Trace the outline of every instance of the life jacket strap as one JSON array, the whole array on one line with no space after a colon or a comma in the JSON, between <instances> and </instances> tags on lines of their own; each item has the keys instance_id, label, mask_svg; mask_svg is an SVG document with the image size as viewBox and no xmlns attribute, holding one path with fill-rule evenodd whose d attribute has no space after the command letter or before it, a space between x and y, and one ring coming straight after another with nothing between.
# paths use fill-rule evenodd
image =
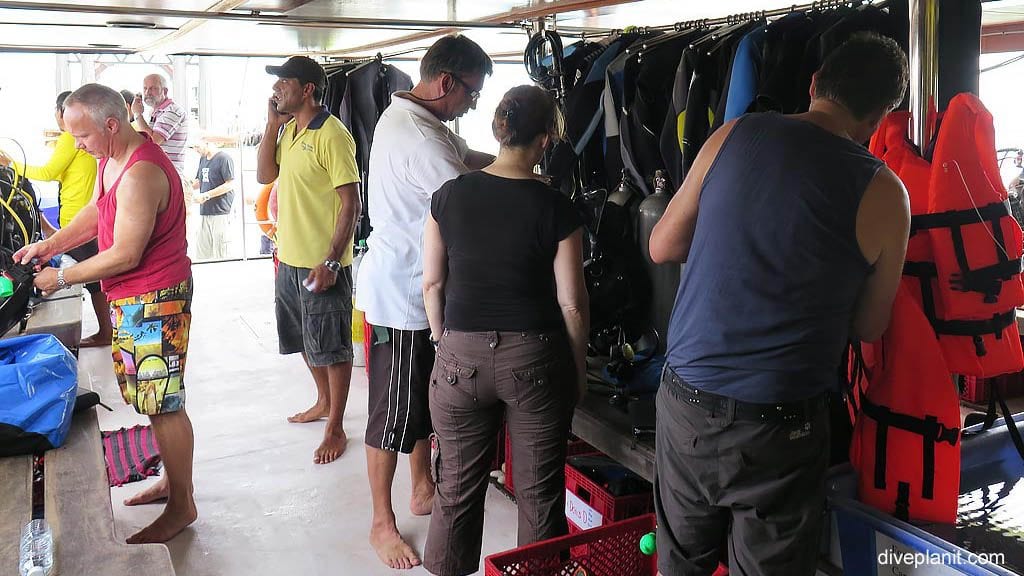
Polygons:
<instances>
[{"instance_id":1,"label":"life jacket strap","mask_svg":"<svg viewBox=\"0 0 1024 576\"><path fill-rule=\"evenodd\" d=\"M1021 272L1021 261L1008 257L1001 222L1002 218L1013 218L1006 202L995 202L982 207L931 214L911 216L911 234L933 228L949 228L959 271L950 276L950 287L954 290L962 292L976 292L983 295L985 303L996 303L1004 281L1008 280ZM983 268L971 269L963 237L961 227L968 225L986 223L990 226L997 263Z\"/></svg>"},{"instance_id":2,"label":"life jacket strap","mask_svg":"<svg viewBox=\"0 0 1024 576\"><path fill-rule=\"evenodd\" d=\"M972 208L961 210L956 210L937 213L916 215L911 217L911 235L917 232L937 228L953 228L978 223L984 221L997 221L1004 216L1012 217L1008 206L1003 202L995 202L976 209Z\"/></svg>"},{"instance_id":3,"label":"life jacket strap","mask_svg":"<svg viewBox=\"0 0 1024 576\"><path fill-rule=\"evenodd\" d=\"M937 268L933 262L921 261L909 261L904 264L903 274L918 278L921 286L922 306L924 312L936 333L940 335L971 337L977 356L981 357L987 354L982 336L990 333L998 339L1002 338L1003 331L1016 320L1014 309L1004 313L994 314L990 319L980 320L945 320L937 317L934 296L932 291L931 280L937 277ZM1016 268L1020 268L1020 263L1012 260L1011 264Z\"/></svg>"},{"instance_id":4,"label":"life jacket strap","mask_svg":"<svg viewBox=\"0 0 1024 576\"><path fill-rule=\"evenodd\" d=\"M886 476L888 437L888 428L892 427L913 433L922 437L923 446L922 463L922 480L921 497L927 499L932 499L934 495L935 467L935 444L943 442L955 447L959 440L960 429L946 427L933 415L927 415L923 418L896 412L885 406L873 403L865 396L861 401L861 412L876 421L876 436L874 484L876 489L882 490L886 489Z\"/></svg>"}]
</instances>

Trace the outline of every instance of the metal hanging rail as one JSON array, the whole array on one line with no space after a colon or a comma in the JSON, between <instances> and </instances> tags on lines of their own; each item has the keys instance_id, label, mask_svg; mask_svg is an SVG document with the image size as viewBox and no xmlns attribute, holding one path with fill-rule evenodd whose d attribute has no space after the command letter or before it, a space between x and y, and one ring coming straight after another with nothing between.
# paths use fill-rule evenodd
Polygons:
<instances>
[{"instance_id":1,"label":"metal hanging rail","mask_svg":"<svg viewBox=\"0 0 1024 576\"><path fill-rule=\"evenodd\" d=\"M830 9L861 4L871 4L881 8L887 5L887 0L825 0L802 4L795 4L784 8L738 13L718 18L689 20L677 22L669 25L647 26L633 26L628 29L641 33L664 31L678 31L695 28L709 28L754 20L778 17L801 11ZM555 29L561 36L585 38L621 33L623 28L607 29L601 29L557 26ZM528 22L520 25L528 31L532 28Z\"/></svg>"},{"instance_id":2,"label":"metal hanging rail","mask_svg":"<svg viewBox=\"0 0 1024 576\"><path fill-rule=\"evenodd\" d=\"M740 13L718 18L683 21L668 25L659 26L635 27L638 32L683 30L688 28L705 27L713 27L761 19L783 16L794 12L836 8L861 4L874 4L882 8L888 3L884 0L877 2L873 0L863 0L859 2L848 0L824 0L802 4L796 4L783 8Z\"/></svg>"}]
</instances>

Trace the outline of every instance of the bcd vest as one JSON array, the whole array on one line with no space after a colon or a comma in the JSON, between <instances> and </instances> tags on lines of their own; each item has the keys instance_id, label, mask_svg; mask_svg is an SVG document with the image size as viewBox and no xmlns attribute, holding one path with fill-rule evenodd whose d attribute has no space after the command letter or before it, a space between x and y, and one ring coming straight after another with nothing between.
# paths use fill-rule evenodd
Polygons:
<instances>
[{"instance_id":1,"label":"bcd vest","mask_svg":"<svg viewBox=\"0 0 1024 576\"><path fill-rule=\"evenodd\" d=\"M960 419L958 395L935 339L919 337L931 331L928 321L914 295L917 289L912 279L903 277L894 303L892 319L885 335L878 343L864 345L874 364L864 376L867 381L865 393L863 383L857 383L859 413L855 423L851 448L851 463L858 472L858 493L861 501L906 521L954 523L956 518L960 473L959 425Z\"/></svg>"}]
</instances>

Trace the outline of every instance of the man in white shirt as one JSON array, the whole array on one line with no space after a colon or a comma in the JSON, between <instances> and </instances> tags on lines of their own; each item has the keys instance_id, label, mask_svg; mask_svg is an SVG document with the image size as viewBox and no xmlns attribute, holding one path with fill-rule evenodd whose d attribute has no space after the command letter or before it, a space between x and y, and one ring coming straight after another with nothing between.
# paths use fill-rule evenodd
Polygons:
<instances>
[{"instance_id":1,"label":"man in white shirt","mask_svg":"<svg viewBox=\"0 0 1024 576\"><path fill-rule=\"evenodd\" d=\"M443 125L474 108L486 76L493 72L492 61L478 45L464 36L453 35L439 39L421 60L419 83L410 92L397 92L377 123L370 154L368 177L368 212L373 228L357 279L356 304L373 328L369 368L369 417L365 436L368 472L373 500L373 520L369 539L381 560L392 569L408 569L421 564L420 558L398 533L391 492L399 452L409 454L413 488L409 510L417 516L431 513L434 491L429 462L431 425L428 404L428 382L435 358L422 295L422 234L432 194L448 180L491 163L494 157L467 149L466 142Z\"/></svg>"}]
</instances>

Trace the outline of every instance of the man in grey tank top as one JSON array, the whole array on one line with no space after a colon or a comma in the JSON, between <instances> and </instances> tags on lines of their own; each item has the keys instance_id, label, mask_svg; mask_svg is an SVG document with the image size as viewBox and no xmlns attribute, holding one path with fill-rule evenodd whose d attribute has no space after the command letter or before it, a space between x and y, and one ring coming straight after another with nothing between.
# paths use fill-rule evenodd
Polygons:
<instances>
[{"instance_id":1,"label":"man in grey tank top","mask_svg":"<svg viewBox=\"0 0 1024 576\"><path fill-rule=\"evenodd\" d=\"M747 115L724 125L707 142L650 238L650 256L656 262L686 263L668 330L667 363L657 401L656 484L659 572L676 576L712 574L727 540L730 566L736 573L796 576L815 574L825 496L824 476L829 460L828 390L834 385L847 337L873 341L885 330L900 278L909 230L909 200L900 179L862 147L883 119L903 98L907 81L907 58L893 40L859 35L833 51L813 78L809 112L790 116L771 114Z\"/></svg>"}]
</instances>

